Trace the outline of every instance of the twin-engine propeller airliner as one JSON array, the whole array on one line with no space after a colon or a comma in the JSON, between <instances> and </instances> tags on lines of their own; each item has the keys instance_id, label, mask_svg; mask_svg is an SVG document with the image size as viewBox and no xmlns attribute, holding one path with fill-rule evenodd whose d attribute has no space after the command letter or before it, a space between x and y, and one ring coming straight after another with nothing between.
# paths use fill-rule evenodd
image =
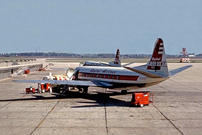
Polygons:
<instances>
[{"instance_id":1,"label":"twin-engine propeller airliner","mask_svg":"<svg viewBox=\"0 0 202 135\"><path fill-rule=\"evenodd\" d=\"M77 67L73 75L72 80L65 81L53 80L12 80L15 82L38 83L47 83L59 85L67 85L70 87L76 87L80 90L82 89L84 93L88 93L88 87L99 87L113 89L117 90L124 89L135 89L139 88L146 87L157 84L168 79L169 77L174 75L192 66L190 65L186 66L170 71L168 71L164 45L163 41L161 38L157 38L157 40L154 47L154 50L149 62L145 65L139 66L134 67L133 64L128 64L127 66L121 67L117 67L95 66L87 66Z\"/></svg>"},{"instance_id":2,"label":"twin-engine propeller airliner","mask_svg":"<svg viewBox=\"0 0 202 135\"><path fill-rule=\"evenodd\" d=\"M116 54L114 61L108 62L110 63L104 62L90 61L85 61L84 63L80 63L81 66L106 66L117 67L121 67L120 52L118 48Z\"/></svg>"}]
</instances>

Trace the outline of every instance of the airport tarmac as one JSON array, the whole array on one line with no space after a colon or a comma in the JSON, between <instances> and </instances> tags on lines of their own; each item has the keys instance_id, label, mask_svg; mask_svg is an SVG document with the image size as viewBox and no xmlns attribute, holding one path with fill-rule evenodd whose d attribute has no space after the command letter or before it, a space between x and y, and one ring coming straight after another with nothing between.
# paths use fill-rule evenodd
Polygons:
<instances>
[{"instance_id":1,"label":"airport tarmac","mask_svg":"<svg viewBox=\"0 0 202 135\"><path fill-rule=\"evenodd\" d=\"M26 135L30 134L35 135L46 135L50 134L61 135L65 134L72 135L87 135L91 134L102 135L159 135L198 135L202 134L202 63L168 63L169 70L177 68L182 66L190 64L194 66L186 70L157 85L150 87L139 89L136 91L150 91L153 95L153 103L142 108L138 107L130 107L131 93L124 95L117 93L113 94L109 93L103 94L104 89L98 88L89 88L89 94L85 95L75 91L71 92L66 96L52 93L32 94L25 94L25 88L30 86L37 87L37 84L33 84L12 82L12 79L5 79L0 81L0 135ZM37 71L29 75L25 78L14 78L17 79L40 79L44 76L48 76L50 71ZM64 74L66 71L51 71L54 74ZM65 68L67 64L61 64L61 68ZM60 67L55 63L54 67Z\"/></svg>"}]
</instances>

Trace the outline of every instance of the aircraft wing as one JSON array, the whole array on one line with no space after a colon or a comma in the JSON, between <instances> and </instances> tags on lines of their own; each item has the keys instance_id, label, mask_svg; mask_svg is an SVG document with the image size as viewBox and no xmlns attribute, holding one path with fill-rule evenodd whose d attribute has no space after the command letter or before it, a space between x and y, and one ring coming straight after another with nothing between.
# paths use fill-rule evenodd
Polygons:
<instances>
[{"instance_id":1,"label":"aircraft wing","mask_svg":"<svg viewBox=\"0 0 202 135\"><path fill-rule=\"evenodd\" d=\"M181 68L174 69L170 71L169 72L169 76L173 76L178 73L183 71L193 66L191 65L186 65L188 66L179 67Z\"/></svg>"},{"instance_id":2,"label":"aircraft wing","mask_svg":"<svg viewBox=\"0 0 202 135\"><path fill-rule=\"evenodd\" d=\"M13 80L13 82L17 82L28 83L48 83L58 85L65 85L77 87L78 86L85 86L100 87L109 87L113 85L105 82L97 81L87 81L71 80L67 81L53 80Z\"/></svg>"}]
</instances>

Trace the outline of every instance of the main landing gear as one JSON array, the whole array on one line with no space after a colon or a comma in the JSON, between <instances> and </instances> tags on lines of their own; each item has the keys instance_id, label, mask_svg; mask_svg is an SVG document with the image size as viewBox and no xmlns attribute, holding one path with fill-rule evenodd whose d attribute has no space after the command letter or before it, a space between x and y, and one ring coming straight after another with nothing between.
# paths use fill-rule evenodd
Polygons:
<instances>
[{"instance_id":1,"label":"main landing gear","mask_svg":"<svg viewBox=\"0 0 202 135\"><path fill-rule=\"evenodd\" d=\"M81 87L83 88L79 88L79 92L81 92L85 94L89 93L88 92L88 87Z\"/></svg>"}]
</instances>

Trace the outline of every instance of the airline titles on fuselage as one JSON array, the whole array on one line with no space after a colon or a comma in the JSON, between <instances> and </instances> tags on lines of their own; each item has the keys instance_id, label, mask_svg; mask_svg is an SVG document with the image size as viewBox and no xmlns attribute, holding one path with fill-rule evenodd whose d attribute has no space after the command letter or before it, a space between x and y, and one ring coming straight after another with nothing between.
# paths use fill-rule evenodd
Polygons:
<instances>
[{"instance_id":1,"label":"airline titles on fuselage","mask_svg":"<svg viewBox=\"0 0 202 135\"><path fill-rule=\"evenodd\" d=\"M92 73L104 73L115 74L116 72L117 71L109 70L103 69L105 70L99 69L93 69L89 71Z\"/></svg>"},{"instance_id":2,"label":"airline titles on fuselage","mask_svg":"<svg viewBox=\"0 0 202 135\"><path fill-rule=\"evenodd\" d=\"M127 81L137 81L139 77L140 76L136 74L128 74L128 72L132 73L130 72L132 71L127 71L126 69L125 73L127 74L122 74L118 73L121 72L116 70L110 69L105 69L107 68L102 69L98 68L99 69L93 68L92 68L87 71L79 71L79 75L78 73L79 79L82 78L89 79L87 78L92 78L96 79L94 78L104 79L106 80L107 79Z\"/></svg>"}]
</instances>

